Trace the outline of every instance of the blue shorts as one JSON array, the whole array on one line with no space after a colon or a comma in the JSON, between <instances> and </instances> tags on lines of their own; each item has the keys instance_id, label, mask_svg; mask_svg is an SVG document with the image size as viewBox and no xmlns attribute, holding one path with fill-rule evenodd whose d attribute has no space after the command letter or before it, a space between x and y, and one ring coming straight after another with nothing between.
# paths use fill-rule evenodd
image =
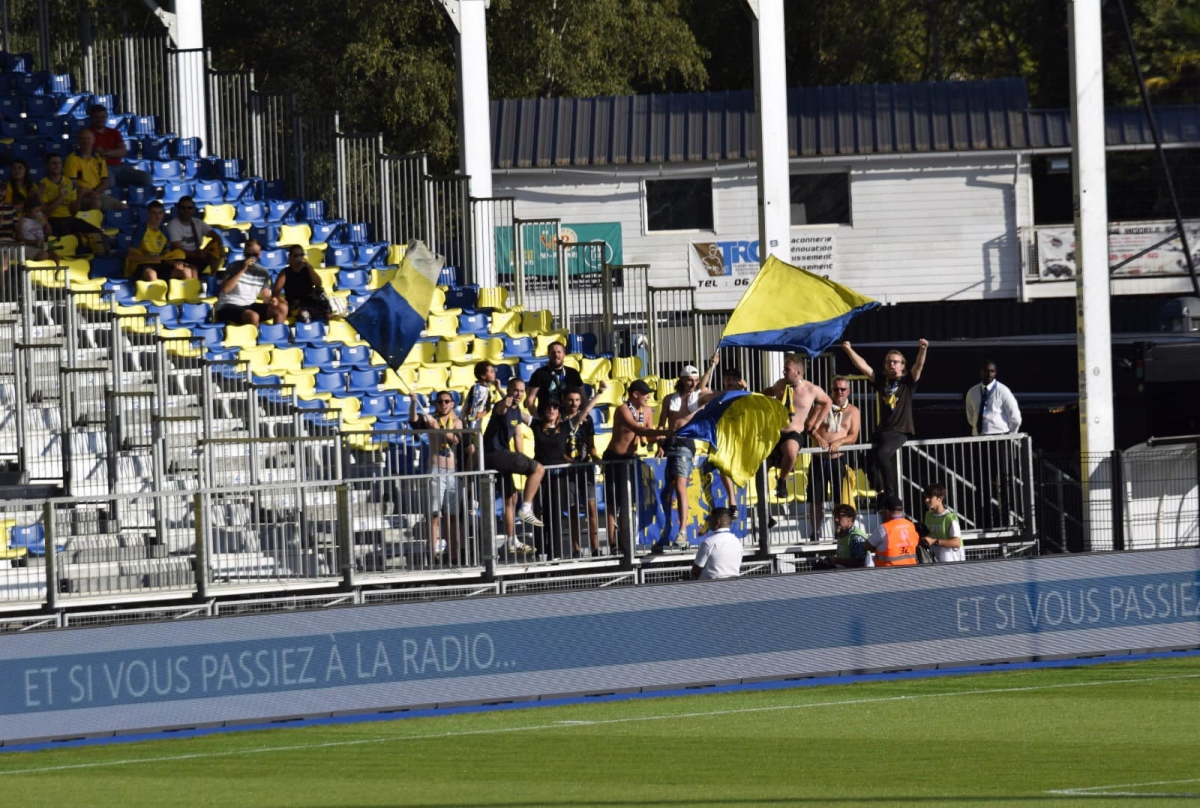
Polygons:
<instances>
[{"instance_id":1,"label":"blue shorts","mask_svg":"<svg viewBox=\"0 0 1200 808\"><path fill-rule=\"evenodd\" d=\"M668 469L668 477L672 479L679 477L690 478L693 469L695 452L694 445L691 441L673 441L666 450L666 454Z\"/></svg>"}]
</instances>

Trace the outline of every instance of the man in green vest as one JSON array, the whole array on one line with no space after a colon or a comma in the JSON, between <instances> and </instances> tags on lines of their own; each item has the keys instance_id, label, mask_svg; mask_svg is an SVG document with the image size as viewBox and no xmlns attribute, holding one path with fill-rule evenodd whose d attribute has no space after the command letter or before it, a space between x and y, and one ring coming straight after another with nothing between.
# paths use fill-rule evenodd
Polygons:
<instances>
[{"instance_id":1,"label":"man in green vest","mask_svg":"<svg viewBox=\"0 0 1200 808\"><path fill-rule=\"evenodd\" d=\"M849 569L870 566L870 557L867 547L867 534L857 520L857 512L853 506L843 503L834 507L833 516L836 529L835 536L837 543L836 554L830 559L833 569Z\"/></svg>"}]
</instances>

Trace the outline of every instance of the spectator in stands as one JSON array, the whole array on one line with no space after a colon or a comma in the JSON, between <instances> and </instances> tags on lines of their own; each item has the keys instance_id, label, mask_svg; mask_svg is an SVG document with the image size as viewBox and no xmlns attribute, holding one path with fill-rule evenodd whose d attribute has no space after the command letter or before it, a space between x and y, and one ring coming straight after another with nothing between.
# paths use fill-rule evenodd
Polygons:
<instances>
[{"instance_id":1,"label":"spectator in stands","mask_svg":"<svg viewBox=\"0 0 1200 808\"><path fill-rule=\"evenodd\" d=\"M650 427L653 415L648 403L652 388L643 380L638 378L629 385L627 402L614 411L612 437L604 453L605 500L609 537L618 536L618 544L624 550L630 549L632 537L629 532L629 523L636 520L636 513L631 512L639 448L646 442L652 443L670 434L666 431ZM619 534L617 529L618 517L630 512L632 519L620 519ZM660 552L664 546L656 544Z\"/></svg>"},{"instance_id":2,"label":"spectator in stands","mask_svg":"<svg viewBox=\"0 0 1200 808\"><path fill-rule=\"evenodd\" d=\"M997 371L995 361L985 360L980 366L980 384L972 387L966 394L965 405L967 419L971 426L973 435L998 435L1019 433L1023 418L1016 398L1008 387L996 379ZM993 442L979 447L981 452L980 464L982 473L981 487L986 497L982 505L979 524L985 529L1006 524L1005 516L1010 509L1009 480L1012 474L1012 457L1009 446L1004 442Z\"/></svg>"},{"instance_id":3,"label":"spectator in stands","mask_svg":"<svg viewBox=\"0 0 1200 808\"><path fill-rule=\"evenodd\" d=\"M899 350L891 350L885 356L884 371L877 373L853 349L850 342L842 342L842 349L858 371L871 378L879 403L879 415L878 430L873 439L872 457L874 469L874 484L881 499L887 494L898 495L900 489L895 457L905 442L915 434L912 410L912 398L925 366L928 341L920 338L915 362L910 372L905 373L906 359Z\"/></svg>"},{"instance_id":4,"label":"spectator in stands","mask_svg":"<svg viewBox=\"0 0 1200 808\"><path fill-rule=\"evenodd\" d=\"M857 520L857 512L853 506L844 503L836 506L833 511L837 546L835 553L828 561L829 567L835 569L861 568L870 565L870 558L867 546L868 536Z\"/></svg>"},{"instance_id":5,"label":"spectator in stands","mask_svg":"<svg viewBox=\"0 0 1200 808\"><path fill-rule=\"evenodd\" d=\"M905 517L903 502L899 497L893 494L887 494L881 499L881 524L867 537L867 544L874 553L874 566L880 567L913 565L917 564L916 551L917 545L920 541L916 526Z\"/></svg>"},{"instance_id":6,"label":"spectator in stands","mask_svg":"<svg viewBox=\"0 0 1200 808\"><path fill-rule=\"evenodd\" d=\"M197 270L185 261L185 255L180 251L171 249L167 235L162 228L165 212L162 202L154 200L147 207L147 222L135 231L125 259L125 273L129 277L145 281L155 281L161 276L168 279L184 280L197 277Z\"/></svg>"},{"instance_id":7,"label":"spectator in stands","mask_svg":"<svg viewBox=\"0 0 1200 808\"><path fill-rule=\"evenodd\" d=\"M122 135L116 129L107 126L108 116L108 109L100 104L94 104L89 109L89 130L94 134L96 154L103 158L117 184L124 186L138 185L143 186L152 186L152 179L147 173L124 164L123 159L128 155L128 148Z\"/></svg>"},{"instance_id":8,"label":"spectator in stands","mask_svg":"<svg viewBox=\"0 0 1200 808\"><path fill-rule=\"evenodd\" d=\"M792 352L784 357L784 377L761 392L783 402L789 417L788 423L781 431L780 439L768 462L778 467L779 473L775 491L776 498L788 497L787 481L794 471L799 450L807 443L805 436L812 433L823 420L831 405L830 398L821 387L805 379L806 357Z\"/></svg>"},{"instance_id":9,"label":"spectator in stands","mask_svg":"<svg viewBox=\"0 0 1200 808\"><path fill-rule=\"evenodd\" d=\"M214 231L213 227L195 216L197 208L193 196L182 196L175 206L175 215L166 226L166 232L172 249L183 253L187 261L194 266L207 269L212 274L218 273L225 261L225 251L223 242ZM203 243L206 236L210 236L207 246Z\"/></svg>"},{"instance_id":10,"label":"spectator in stands","mask_svg":"<svg viewBox=\"0 0 1200 808\"><path fill-rule=\"evenodd\" d=\"M538 410L538 416L530 424L534 437L534 457L548 472L539 491L539 514L546 524L547 546L543 549L552 559L564 555L561 516L564 510L568 511L573 543L572 553L575 558L582 557L579 544L578 523L582 516L585 499L579 496L578 469L549 468L567 466L577 461L571 456L578 432L584 422L591 424L589 417L594 399L581 409L574 401L569 415L563 411L563 406L556 400L543 400ZM593 548L598 548L594 539Z\"/></svg>"},{"instance_id":11,"label":"spectator in stands","mask_svg":"<svg viewBox=\"0 0 1200 808\"><path fill-rule=\"evenodd\" d=\"M960 525L957 514L945 506L946 488L943 483L933 483L926 486L923 493L926 510L923 518L922 543L931 548L936 562L964 561L965 557Z\"/></svg>"},{"instance_id":12,"label":"spectator in stands","mask_svg":"<svg viewBox=\"0 0 1200 808\"><path fill-rule=\"evenodd\" d=\"M90 128L79 131L78 140L78 148L65 159L64 174L74 181L79 189L81 209L86 210L98 209L103 211L124 210L127 206L110 194L111 182L107 165L102 157L94 151L95 136Z\"/></svg>"},{"instance_id":13,"label":"spectator in stands","mask_svg":"<svg viewBox=\"0 0 1200 808\"><path fill-rule=\"evenodd\" d=\"M598 557L600 553L598 539L598 512L596 498L596 473L594 463L599 462L600 457L595 448L595 423L589 416L595 402L595 396L589 402L585 413L582 408L583 390L579 387L568 387L564 397L562 411L568 433L566 453L569 462L580 467L571 471L568 496L573 508L585 502L587 507L591 557ZM581 555L580 539L576 529L577 522L572 521L573 551ZM602 381L597 389L602 393L607 387Z\"/></svg>"},{"instance_id":14,"label":"spectator in stands","mask_svg":"<svg viewBox=\"0 0 1200 808\"><path fill-rule=\"evenodd\" d=\"M47 238L49 227L43 214L41 199L34 193L26 197L22 203L20 217L17 222L16 231L17 240L24 246L26 260L51 260L58 264L60 256L52 250L48 249Z\"/></svg>"},{"instance_id":15,"label":"spectator in stands","mask_svg":"<svg viewBox=\"0 0 1200 808\"><path fill-rule=\"evenodd\" d=\"M288 263L276 278L272 291L273 296L278 297L282 294L287 302L288 310L296 315L297 322L328 322L331 311L330 303L324 291L320 277L308 261L305 249L297 244L289 248Z\"/></svg>"},{"instance_id":16,"label":"spectator in stands","mask_svg":"<svg viewBox=\"0 0 1200 808\"><path fill-rule=\"evenodd\" d=\"M63 174L64 162L60 155L50 154L45 159L46 175L40 182L41 195L47 209L50 226L55 236L75 235L86 249L79 252L91 252L100 256L107 255L108 249L103 233L99 228L76 216L80 204L77 185Z\"/></svg>"},{"instance_id":17,"label":"spectator in stands","mask_svg":"<svg viewBox=\"0 0 1200 808\"><path fill-rule=\"evenodd\" d=\"M735 578L740 575L740 568L743 555L743 544L741 539L732 532L732 526L734 511L729 508L720 507L712 509L708 516L709 535L702 540L691 568L692 579L716 579Z\"/></svg>"},{"instance_id":18,"label":"spectator in stands","mask_svg":"<svg viewBox=\"0 0 1200 808\"><path fill-rule=\"evenodd\" d=\"M744 391L749 390L749 386L738 368L730 366L725 368L722 374L722 388L721 393ZM719 472L720 478L727 495L727 500L730 506L736 508L736 487L732 479L723 472ZM719 361L719 351L713 357L714 363Z\"/></svg>"},{"instance_id":19,"label":"spectator in stands","mask_svg":"<svg viewBox=\"0 0 1200 808\"><path fill-rule=\"evenodd\" d=\"M258 325L264 320L280 323L285 322L288 310L286 302L271 295L271 274L258 263L262 253L262 246L256 239L249 239L244 246L243 259L233 263L221 277L217 304L214 314L218 322Z\"/></svg>"},{"instance_id":20,"label":"spectator in stands","mask_svg":"<svg viewBox=\"0 0 1200 808\"><path fill-rule=\"evenodd\" d=\"M562 342L556 341L548 345L547 364L533 372L529 380L527 397L525 403L526 408L532 410L543 398L561 400L567 387L574 386L583 387L583 381L576 369L565 366L566 347Z\"/></svg>"},{"instance_id":21,"label":"spectator in stands","mask_svg":"<svg viewBox=\"0 0 1200 808\"><path fill-rule=\"evenodd\" d=\"M413 394L410 424L413 429L433 430L429 436L430 470L431 475L429 508L431 515L430 542L436 556L444 546L449 563L457 564L464 551L462 539L456 530L455 515L458 509L459 497L456 473L456 459L459 454L460 436L450 431L462 429L462 423L454 412L455 401L451 391L441 391L435 395L435 414L428 413L417 396ZM441 533L442 513L445 513L445 533Z\"/></svg>"},{"instance_id":22,"label":"spectator in stands","mask_svg":"<svg viewBox=\"0 0 1200 808\"><path fill-rule=\"evenodd\" d=\"M10 165L10 174L4 190L3 203L14 207L21 207L27 197L31 194L37 193L38 185L33 181L26 162L20 159L14 159Z\"/></svg>"},{"instance_id":23,"label":"spectator in stands","mask_svg":"<svg viewBox=\"0 0 1200 808\"><path fill-rule=\"evenodd\" d=\"M509 383L505 397L493 406L489 423L483 437L484 468L498 472L502 491L507 551L512 555L533 553L533 548L517 539L515 525L516 518L533 527L542 527L544 523L533 513L532 504L545 472L541 464L524 454L521 427L532 419L520 409L526 393L526 385L522 380L513 378ZM523 492L516 490L511 474L525 475L526 481ZM516 510L517 499L522 498L520 509Z\"/></svg>"},{"instance_id":24,"label":"spectator in stands","mask_svg":"<svg viewBox=\"0 0 1200 808\"><path fill-rule=\"evenodd\" d=\"M680 549L687 549L690 545L687 535L688 519L688 499L687 490L693 469L695 446L693 440L670 437L659 442L660 453L667 458L667 475L663 495L663 505L669 525L673 499L678 511L679 531L674 542ZM708 385L719 359L716 354L702 379L698 368L692 365L685 366L676 382L675 392L667 396L663 402L658 425L659 429L674 433L684 426L706 401L714 396ZM669 544L669 535L662 538L661 544Z\"/></svg>"},{"instance_id":25,"label":"spectator in stands","mask_svg":"<svg viewBox=\"0 0 1200 808\"><path fill-rule=\"evenodd\" d=\"M460 415L465 429L478 430L482 428L482 421L490 411L493 404L503 398L504 394L496 378L496 370L493 363L483 360L474 365L475 382L463 400ZM465 464L468 469L478 469L478 460L475 456L475 446L472 441L465 448Z\"/></svg>"},{"instance_id":26,"label":"spectator in stands","mask_svg":"<svg viewBox=\"0 0 1200 808\"><path fill-rule=\"evenodd\" d=\"M835 507L842 503L842 485L847 466L847 457L839 450L842 446L856 443L860 433L861 418L859 409L850 402L850 383L848 377L840 375L833 378L831 385L831 406L823 421L818 425L812 436L816 446L828 453L816 455L809 472L808 489L808 498L813 540L817 540L823 519L826 487L830 488Z\"/></svg>"}]
</instances>

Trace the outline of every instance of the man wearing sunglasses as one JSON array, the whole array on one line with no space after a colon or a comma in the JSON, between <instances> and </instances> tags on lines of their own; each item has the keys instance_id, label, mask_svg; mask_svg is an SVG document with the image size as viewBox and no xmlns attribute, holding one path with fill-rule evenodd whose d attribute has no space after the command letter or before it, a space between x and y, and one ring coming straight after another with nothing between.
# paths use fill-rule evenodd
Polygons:
<instances>
[{"instance_id":1,"label":"man wearing sunglasses","mask_svg":"<svg viewBox=\"0 0 1200 808\"><path fill-rule=\"evenodd\" d=\"M813 444L828 453L814 456L815 462L810 470L808 485L808 502L813 541L818 540L824 514L826 487L830 487L835 508L842 503L842 482L847 466L847 456L839 450L842 446L857 443L861 427L861 416L859 408L850 401L850 383L848 377L839 375L833 378L830 392L832 403L830 410L813 432Z\"/></svg>"},{"instance_id":2,"label":"man wearing sunglasses","mask_svg":"<svg viewBox=\"0 0 1200 808\"><path fill-rule=\"evenodd\" d=\"M214 228L201 219L195 217L197 206L192 196L182 196L175 207L175 217L164 227L172 249L183 252L187 261L196 267L207 267L208 271L215 274L223 265L225 253L222 241ZM202 246L204 239L211 235L207 245Z\"/></svg>"}]
</instances>

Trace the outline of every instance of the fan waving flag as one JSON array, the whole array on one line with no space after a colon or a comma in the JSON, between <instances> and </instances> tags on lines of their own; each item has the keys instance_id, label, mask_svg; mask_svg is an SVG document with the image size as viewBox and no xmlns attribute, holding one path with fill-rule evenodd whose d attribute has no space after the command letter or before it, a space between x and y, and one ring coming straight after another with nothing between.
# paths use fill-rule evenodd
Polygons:
<instances>
[{"instance_id":1,"label":"fan waving flag","mask_svg":"<svg viewBox=\"0 0 1200 808\"><path fill-rule=\"evenodd\" d=\"M827 279L790 265L771 255L737 305L726 326L719 347L742 347L766 350L801 351L814 358L839 340L847 324L859 314L877 307L879 303Z\"/></svg>"},{"instance_id":2,"label":"fan waving flag","mask_svg":"<svg viewBox=\"0 0 1200 808\"><path fill-rule=\"evenodd\" d=\"M740 487L747 484L778 442L781 430L789 423L786 409L780 401L762 394L743 391L722 393L696 412L685 426L676 433L677 438L705 441L713 447L708 459Z\"/></svg>"},{"instance_id":3,"label":"fan waving flag","mask_svg":"<svg viewBox=\"0 0 1200 808\"><path fill-rule=\"evenodd\" d=\"M382 355L392 369L399 369L424 331L444 258L433 253L421 241L413 241L408 247L399 267L391 281L377 290L346 319L371 346Z\"/></svg>"}]
</instances>

